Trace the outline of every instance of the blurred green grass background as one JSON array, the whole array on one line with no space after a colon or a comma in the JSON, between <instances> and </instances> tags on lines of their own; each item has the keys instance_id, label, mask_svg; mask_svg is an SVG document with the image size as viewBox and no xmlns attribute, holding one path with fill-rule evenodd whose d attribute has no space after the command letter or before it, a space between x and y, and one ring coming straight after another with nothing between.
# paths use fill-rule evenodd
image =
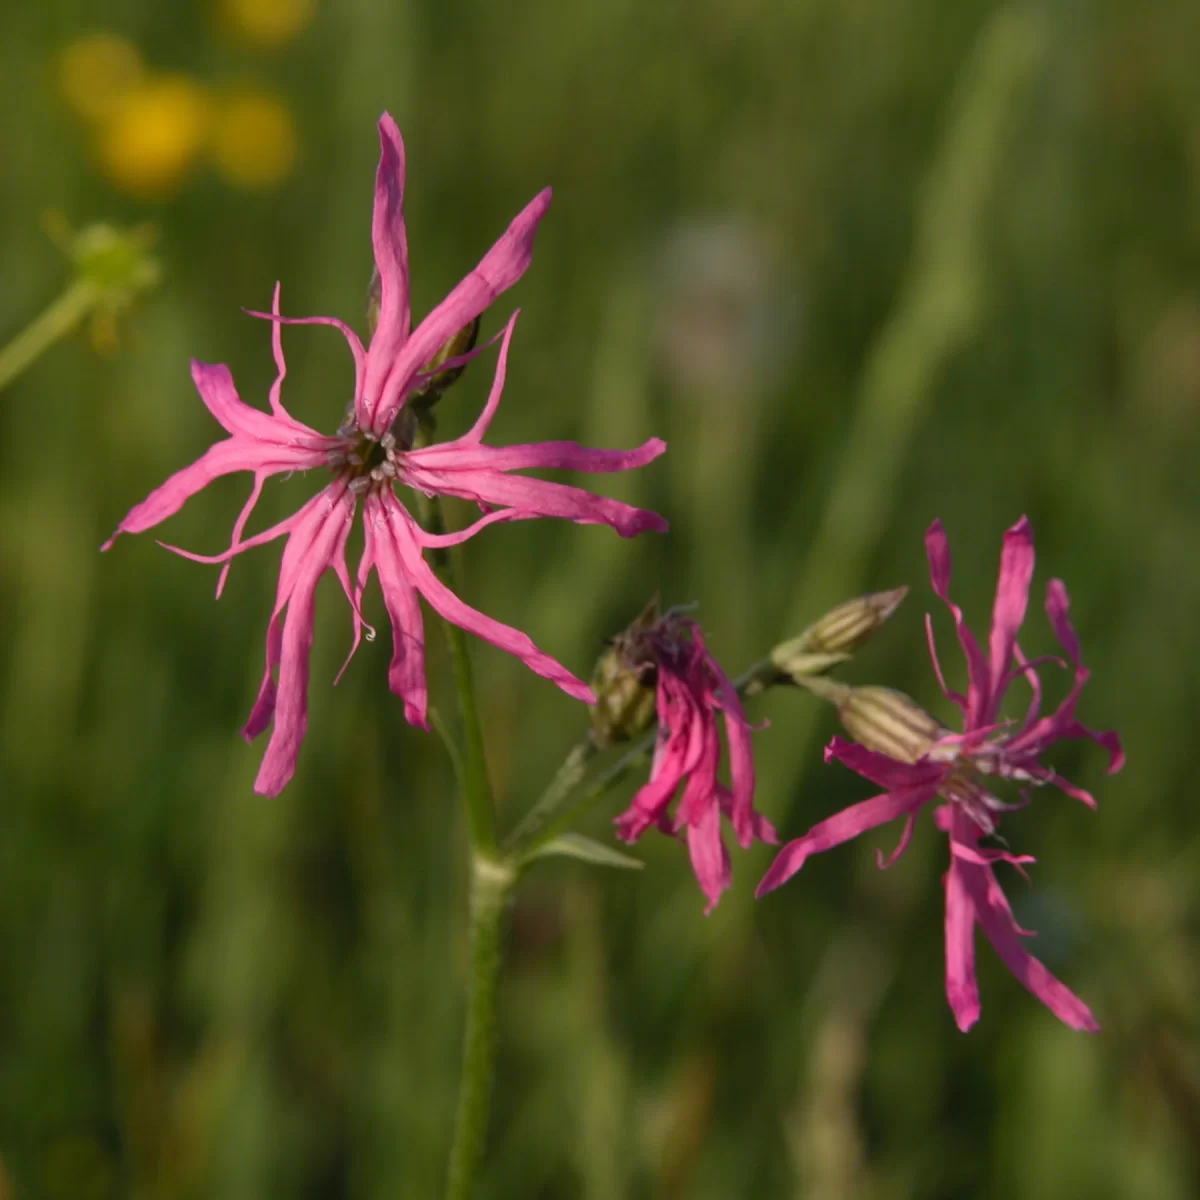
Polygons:
<instances>
[{"instance_id":1,"label":"blurred green grass background","mask_svg":"<svg viewBox=\"0 0 1200 1200\"><path fill-rule=\"evenodd\" d=\"M262 404L272 373L267 327L245 316L282 279L284 311L362 319L378 112L390 109L407 137L414 312L436 303L543 184L556 189L530 274L487 320L523 306L493 442L570 438L611 447L664 436L670 453L652 468L596 486L667 514L673 533L624 543L605 530L540 523L490 529L461 554L465 595L585 675L607 637L660 588L667 602L696 601L714 649L735 672L847 595L910 582L915 593L846 677L901 687L942 712L924 647L924 528L941 515L956 551L956 596L980 625L988 612L1002 530L1027 511L1038 535L1038 600L1051 573L1067 580L1092 677L1080 716L1123 734L1130 765L1110 780L1094 747L1062 748L1055 765L1099 796L1098 813L1047 794L1006 826L1016 848L1039 856L1031 888L1006 880L1019 919L1041 931L1035 951L1094 1007L1105 1032L1089 1039L1061 1027L981 948L982 1021L957 1034L942 992L941 844L926 822L902 863L878 874L872 837L814 860L786 890L752 902L769 850L735 855L735 889L707 921L681 846L647 837L637 877L561 862L536 869L517 903L502 994L501 1065L483 1196L498 1198L1193 1197L1200 1188L1200 845L1194 797L1200 592L1200 7L1184 4L697 0L689 4L222 0L221 4L46 0L0 14L0 342L54 298L68 266L39 226L45 214L157 226L164 282L119 324L117 353L98 356L85 333L56 347L0 396L0 1197L435 1197L441 1185L457 1076L465 956L463 831L438 741L406 727L385 682L386 638L364 648L336 692L328 686L349 642L347 613L330 580L319 597L309 733L295 782L274 802L250 792L260 752L237 736L259 679L279 550L245 555L215 604L215 573L130 537L102 558L96 548L134 501L209 445L216 430L190 386L188 357L229 363L245 399ZM496 650L475 646L493 779L511 822L583 729L583 711ZM761 806L789 837L866 792L862 781L819 760L834 721L806 695L772 694L755 703ZM131 117L145 144L79 117L64 83L63 52L97 29L119 35L155 70L184 76L186 101ZM340 419L353 376L332 330L287 330L290 409L320 429ZM222 549L248 484L238 476L191 502L164 535L196 550ZM268 133L225 170L212 107L233 90L275 97ZM487 391L482 363L441 402L446 432L465 428ZM263 526L315 486L301 478L268 487ZM1051 633L1034 606L1024 649L1049 653ZM432 687L448 708L446 665L431 635ZM607 838L619 795L587 827Z\"/></svg>"}]
</instances>

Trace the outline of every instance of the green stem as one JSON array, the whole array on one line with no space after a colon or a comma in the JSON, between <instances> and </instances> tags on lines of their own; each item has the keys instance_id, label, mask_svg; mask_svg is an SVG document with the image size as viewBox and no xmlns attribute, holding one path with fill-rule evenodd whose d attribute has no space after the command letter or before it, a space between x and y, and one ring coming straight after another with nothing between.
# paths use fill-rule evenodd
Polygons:
<instances>
[{"instance_id":1,"label":"green stem","mask_svg":"<svg viewBox=\"0 0 1200 1200\"><path fill-rule=\"evenodd\" d=\"M457 693L464 742L462 786L470 843L474 853L492 859L496 857L497 841L494 801L487 769L484 742L466 636L461 628L444 618L442 624L446 636ZM418 494L422 525L438 534L445 533L445 524L440 503L436 497L431 498ZM453 588L455 583L449 556L445 550L430 551L430 559L437 573Z\"/></svg>"},{"instance_id":2,"label":"green stem","mask_svg":"<svg viewBox=\"0 0 1200 1200\"><path fill-rule=\"evenodd\" d=\"M80 280L71 284L40 314L0 351L0 391L57 341L70 334L96 303L98 293L91 283Z\"/></svg>"},{"instance_id":3,"label":"green stem","mask_svg":"<svg viewBox=\"0 0 1200 1200\"><path fill-rule=\"evenodd\" d=\"M457 625L443 619L456 687L463 730L464 749L460 775L471 849L471 883L469 929L470 956L462 1070L446 1191L447 1200L469 1200L473 1193L484 1151L495 1071L496 1049L496 1013L504 918L518 872L497 856L495 814L473 677L465 634ZM444 533L444 519L438 500L421 497L421 517L427 528ZM430 556L435 569L453 587L450 559L444 551L433 551Z\"/></svg>"},{"instance_id":4,"label":"green stem","mask_svg":"<svg viewBox=\"0 0 1200 1200\"><path fill-rule=\"evenodd\" d=\"M587 812L609 791L627 777L630 772L646 760L653 748L657 734L653 728L637 742L613 764L595 778L587 788L571 803L558 809L557 813L544 821L535 835L521 849L522 857L527 859L533 852L571 827L577 819Z\"/></svg>"},{"instance_id":5,"label":"green stem","mask_svg":"<svg viewBox=\"0 0 1200 1200\"><path fill-rule=\"evenodd\" d=\"M450 1154L446 1200L471 1200L483 1157L494 1081L496 1052L497 998L505 915L518 872L490 857L475 855L472 862L468 1002L463 1048L463 1062L453 1142Z\"/></svg>"},{"instance_id":6,"label":"green stem","mask_svg":"<svg viewBox=\"0 0 1200 1200\"><path fill-rule=\"evenodd\" d=\"M470 842L474 853L494 860L497 845L495 811L487 768L483 738L466 638L462 629L445 619L442 624L446 634L458 696L464 739L463 790Z\"/></svg>"},{"instance_id":7,"label":"green stem","mask_svg":"<svg viewBox=\"0 0 1200 1200\"><path fill-rule=\"evenodd\" d=\"M518 851L523 847L542 843L539 834L582 780L591 761L599 751L591 737L586 737L573 747L540 798L505 839L504 844L506 850Z\"/></svg>"}]
</instances>

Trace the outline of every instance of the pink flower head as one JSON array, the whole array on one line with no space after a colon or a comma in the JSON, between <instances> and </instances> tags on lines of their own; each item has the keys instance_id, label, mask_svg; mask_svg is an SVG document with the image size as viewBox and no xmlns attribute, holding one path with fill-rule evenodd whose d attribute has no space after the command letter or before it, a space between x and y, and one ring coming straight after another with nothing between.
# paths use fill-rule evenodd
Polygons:
<instances>
[{"instance_id":1,"label":"pink flower head","mask_svg":"<svg viewBox=\"0 0 1200 1200\"><path fill-rule=\"evenodd\" d=\"M1034 562L1033 538L1028 520L1024 517L1005 534L987 653L980 647L949 595L950 553L942 524L935 521L925 537L934 591L950 608L969 669L966 697L946 688L927 618L931 654L939 683L963 713L963 733L934 735L902 762L895 741L879 738L892 754L835 738L826 751L826 760L836 759L885 789L884 793L843 810L784 846L758 887L759 897L781 885L801 868L809 855L828 849L896 818L906 819L899 846L881 866L890 865L907 848L917 814L929 801L944 800L934 813L936 825L950 837L950 866L945 878L946 994L960 1029L967 1030L978 1020L980 1008L974 963L974 928L977 923L1016 978L1067 1025L1094 1033L1099 1027L1089 1009L1024 948L1021 938L1029 935L1017 925L992 868L999 861L1021 866L1033 859L979 846L979 838L995 833L998 816L1009 808L987 786L988 777L1012 778L1027 784L1050 784L1095 808L1094 799L1041 763L1040 755L1059 738L1089 738L1108 749L1110 774L1123 766L1123 753L1115 732L1095 733L1076 721L1075 708L1088 673L1081 660L1078 640L1069 618L1069 598L1061 580L1049 581L1045 611L1074 669L1074 685L1056 712L1042 717L1038 662L1027 661L1015 639L1025 614ZM1034 694L1024 718L1015 728L999 719L999 707L1007 689L1019 676L1027 680Z\"/></svg>"},{"instance_id":2,"label":"pink flower head","mask_svg":"<svg viewBox=\"0 0 1200 1200\"><path fill-rule=\"evenodd\" d=\"M747 849L754 839L774 844L779 840L771 824L753 809L754 772L749 725L734 686L708 650L697 622L670 612L652 627L638 632L633 652L655 671L658 736L648 783L636 793L628 810L615 819L619 838L634 843L651 824L673 836L685 831L693 869L711 911L731 881L731 864L721 831L721 815L731 821L740 846ZM720 745L716 713L723 713L729 749L731 788L718 781ZM684 790L672 818L667 811L681 784Z\"/></svg>"},{"instance_id":3,"label":"pink flower head","mask_svg":"<svg viewBox=\"0 0 1200 1200\"><path fill-rule=\"evenodd\" d=\"M233 556L286 534L276 599L266 635L266 672L244 732L248 741L275 723L254 787L261 794L276 795L292 777L307 724L306 699L316 583L332 569L352 606L353 654L362 634L361 599L372 569L378 576L394 636L388 683L403 700L407 721L427 728L423 627L418 595L443 617L514 655L576 699L594 701L592 690L519 632L469 607L439 580L424 559L423 551L458 544L494 522L545 516L610 526L623 536L668 528L662 517L570 486L512 474L528 468L608 472L643 466L666 450L657 438L632 451L595 450L564 441L494 448L482 441L500 401L516 314L504 329L494 381L486 404L471 430L455 441L414 449L415 424L403 407L432 377L422 369L451 337L476 319L499 295L518 281L530 264L535 231L551 200L547 188L524 209L481 261L413 331L410 327L408 257L403 210L404 146L395 122L385 113L378 124L382 150L376 179L372 236L381 289L378 325L366 349L348 325L333 317L283 318L276 284L271 314L253 313L270 321L277 376L269 392L270 414L241 403L228 368L192 361L192 377L203 401L229 435L134 506L102 549L109 549L119 534L141 532L160 524L217 477L238 471L253 472L254 485L225 552L210 557L166 547L197 561L224 564L216 590L219 597ZM279 332L286 323L332 325L345 335L355 362L355 391L346 416L333 436L321 435L287 414L280 397L286 370ZM267 477L314 467L330 472L330 482L295 514L260 534L241 538ZM435 536L421 528L398 498L398 485L432 495L457 496L477 504L485 515L462 531ZM363 509L364 548L353 588L345 561L346 544L360 501ZM438 373L461 365L487 347L439 364Z\"/></svg>"}]
</instances>

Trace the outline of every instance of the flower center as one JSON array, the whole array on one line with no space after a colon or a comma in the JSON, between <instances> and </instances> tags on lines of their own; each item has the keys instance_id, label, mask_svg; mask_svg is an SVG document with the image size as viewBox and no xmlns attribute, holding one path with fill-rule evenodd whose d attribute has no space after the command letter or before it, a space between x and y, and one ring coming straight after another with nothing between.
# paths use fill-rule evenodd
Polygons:
<instances>
[{"instance_id":1,"label":"flower center","mask_svg":"<svg viewBox=\"0 0 1200 1200\"><path fill-rule=\"evenodd\" d=\"M398 456L411 447L413 439L407 434L410 428L415 431L415 423L403 409L392 427L379 437L359 427L351 410L336 431L342 445L327 454L327 462L336 475L347 479L348 489L355 494L361 494L389 483L398 476Z\"/></svg>"},{"instance_id":2,"label":"flower center","mask_svg":"<svg viewBox=\"0 0 1200 1200\"><path fill-rule=\"evenodd\" d=\"M1017 804L1005 803L983 786L976 772L969 767L961 767L952 773L939 790L943 797L960 807L986 835L994 835L996 828L996 814L1012 811L1024 806Z\"/></svg>"}]
</instances>

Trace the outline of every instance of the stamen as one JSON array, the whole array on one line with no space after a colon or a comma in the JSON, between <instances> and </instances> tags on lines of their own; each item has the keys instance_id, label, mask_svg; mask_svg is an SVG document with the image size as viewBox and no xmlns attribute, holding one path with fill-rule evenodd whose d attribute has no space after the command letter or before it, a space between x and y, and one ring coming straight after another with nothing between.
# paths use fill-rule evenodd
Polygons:
<instances>
[{"instance_id":1,"label":"stamen","mask_svg":"<svg viewBox=\"0 0 1200 1200\"><path fill-rule=\"evenodd\" d=\"M363 463L363 459L358 453L351 452L346 455L347 462L355 466L361 466Z\"/></svg>"},{"instance_id":2,"label":"stamen","mask_svg":"<svg viewBox=\"0 0 1200 1200\"><path fill-rule=\"evenodd\" d=\"M359 476L350 480L347 485L348 490L355 495L361 494L369 488L372 482L369 476Z\"/></svg>"}]
</instances>

